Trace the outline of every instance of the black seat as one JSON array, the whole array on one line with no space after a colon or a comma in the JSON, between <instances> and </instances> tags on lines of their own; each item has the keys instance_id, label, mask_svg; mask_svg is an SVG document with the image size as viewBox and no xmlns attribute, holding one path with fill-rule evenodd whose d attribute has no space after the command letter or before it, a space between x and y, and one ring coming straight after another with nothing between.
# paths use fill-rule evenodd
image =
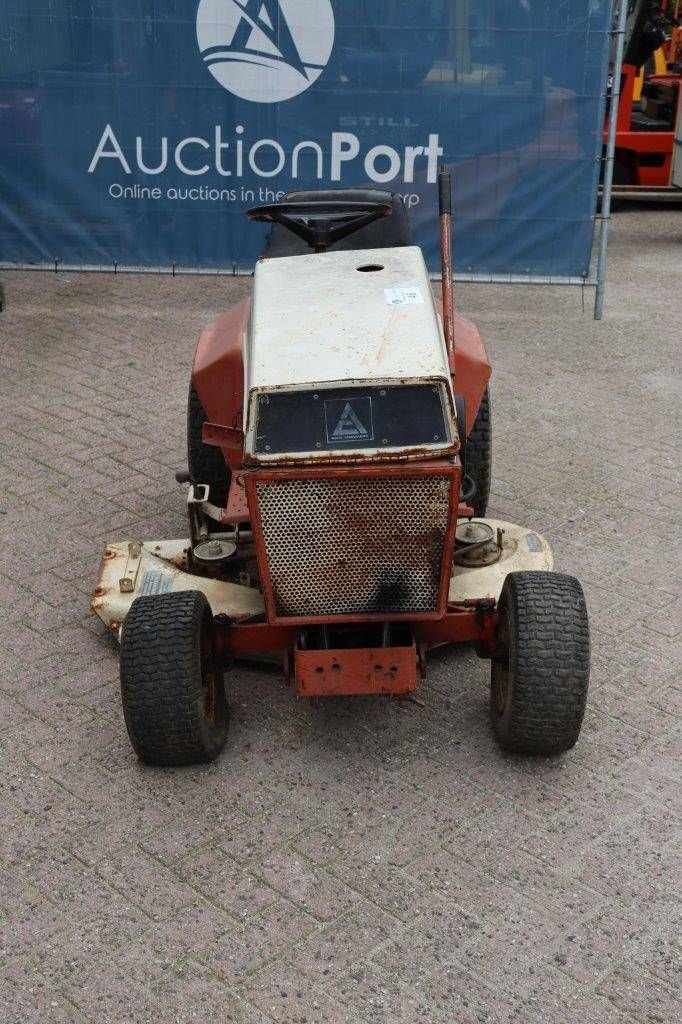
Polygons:
<instances>
[{"instance_id":1,"label":"black seat","mask_svg":"<svg viewBox=\"0 0 682 1024\"><path fill-rule=\"evenodd\" d=\"M355 250L409 246L412 242L409 218L402 196L376 189L355 188L339 190L315 190L286 193L281 202L321 202L328 201L351 202L385 201L391 203L392 208L391 215L383 217L330 246L330 251ZM310 254L310 247L303 241L281 224L272 224L262 254L263 258L274 258Z\"/></svg>"}]
</instances>

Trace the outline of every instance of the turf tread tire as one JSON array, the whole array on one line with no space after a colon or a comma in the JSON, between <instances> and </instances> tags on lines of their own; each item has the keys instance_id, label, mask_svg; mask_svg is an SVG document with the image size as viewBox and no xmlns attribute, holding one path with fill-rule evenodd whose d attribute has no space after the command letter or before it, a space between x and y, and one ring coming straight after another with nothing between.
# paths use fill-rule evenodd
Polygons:
<instances>
[{"instance_id":1,"label":"turf tread tire","mask_svg":"<svg viewBox=\"0 0 682 1024\"><path fill-rule=\"evenodd\" d=\"M486 386L476 417L472 430L467 440L467 450L466 454L467 468L467 473L473 480L476 486L476 492L471 503L476 517L485 517L490 494L492 459L492 434L490 394L488 386Z\"/></svg>"},{"instance_id":2,"label":"turf tread tire","mask_svg":"<svg viewBox=\"0 0 682 1024\"><path fill-rule=\"evenodd\" d=\"M211 503L220 507L225 507L229 490L231 474L220 449L214 446L204 444L202 440L202 428L208 418L194 386L191 382L189 389L187 411L187 432L188 466L191 478L196 483L209 485L209 499Z\"/></svg>"},{"instance_id":3,"label":"turf tread tire","mask_svg":"<svg viewBox=\"0 0 682 1024\"><path fill-rule=\"evenodd\" d=\"M206 715L202 682L201 641L202 630L210 624L211 608L204 594L197 590L159 595L138 597L132 604L122 629L120 672L122 704L126 726L133 747L142 761L150 765L181 766L211 761L219 754L225 742L228 724L228 715L222 671L215 669L214 722L210 722Z\"/></svg>"},{"instance_id":4,"label":"turf tread tire","mask_svg":"<svg viewBox=\"0 0 682 1024\"><path fill-rule=\"evenodd\" d=\"M573 747L579 736L586 704L590 669L590 639L586 605L581 585L574 577L557 573L529 571L509 574L506 578L499 603L500 615L509 615L509 668L507 701L502 715L497 709L495 699L495 661L491 671L491 716L494 733L503 749L513 753L531 755L557 755Z\"/></svg>"}]
</instances>

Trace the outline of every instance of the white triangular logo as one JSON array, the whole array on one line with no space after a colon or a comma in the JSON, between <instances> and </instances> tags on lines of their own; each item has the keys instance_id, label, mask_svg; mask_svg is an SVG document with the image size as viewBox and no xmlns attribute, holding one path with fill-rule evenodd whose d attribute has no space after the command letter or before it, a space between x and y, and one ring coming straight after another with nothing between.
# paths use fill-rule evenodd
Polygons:
<instances>
[{"instance_id":1,"label":"white triangular logo","mask_svg":"<svg viewBox=\"0 0 682 1024\"><path fill-rule=\"evenodd\" d=\"M351 406L349 402L347 402L332 435L332 440L337 441L342 441L362 439L364 440L369 439L370 435Z\"/></svg>"}]
</instances>

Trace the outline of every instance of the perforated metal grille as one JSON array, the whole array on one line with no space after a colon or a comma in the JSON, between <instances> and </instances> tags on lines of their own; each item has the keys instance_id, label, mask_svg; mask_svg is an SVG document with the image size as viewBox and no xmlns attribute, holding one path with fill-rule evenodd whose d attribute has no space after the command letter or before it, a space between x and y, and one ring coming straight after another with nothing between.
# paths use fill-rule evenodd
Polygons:
<instances>
[{"instance_id":1,"label":"perforated metal grille","mask_svg":"<svg viewBox=\"0 0 682 1024\"><path fill-rule=\"evenodd\" d=\"M436 610L449 505L450 477L441 475L259 481L256 486L267 560L277 614L281 617L309 617L376 613L427 612Z\"/></svg>"}]
</instances>

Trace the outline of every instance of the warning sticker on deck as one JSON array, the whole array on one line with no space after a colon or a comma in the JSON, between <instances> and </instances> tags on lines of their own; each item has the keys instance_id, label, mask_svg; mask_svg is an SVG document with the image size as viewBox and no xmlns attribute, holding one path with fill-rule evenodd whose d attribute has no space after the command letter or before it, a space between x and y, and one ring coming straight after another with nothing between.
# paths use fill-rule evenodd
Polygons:
<instances>
[{"instance_id":1,"label":"warning sticker on deck","mask_svg":"<svg viewBox=\"0 0 682 1024\"><path fill-rule=\"evenodd\" d=\"M345 400L328 400L324 403L328 444L337 443L363 441L368 441L373 439L372 401L370 397L361 397Z\"/></svg>"},{"instance_id":2,"label":"warning sticker on deck","mask_svg":"<svg viewBox=\"0 0 682 1024\"><path fill-rule=\"evenodd\" d=\"M141 596L151 596L166 593L171 591L173 583L173 574L155 570L147 570L144 574L140 591Z\"/></svg>"},{"instance_id":3,"label":"warning sticker on deck","mask_svg":"<svg viewBox=\"0 0 682 1024\"><path fill-rule=\"evenodd\" d=\"M384 289L387 303L391 305L423 304L424 300L420 287L415 286L404 286Z\"/></svg>"}]
</instances>

